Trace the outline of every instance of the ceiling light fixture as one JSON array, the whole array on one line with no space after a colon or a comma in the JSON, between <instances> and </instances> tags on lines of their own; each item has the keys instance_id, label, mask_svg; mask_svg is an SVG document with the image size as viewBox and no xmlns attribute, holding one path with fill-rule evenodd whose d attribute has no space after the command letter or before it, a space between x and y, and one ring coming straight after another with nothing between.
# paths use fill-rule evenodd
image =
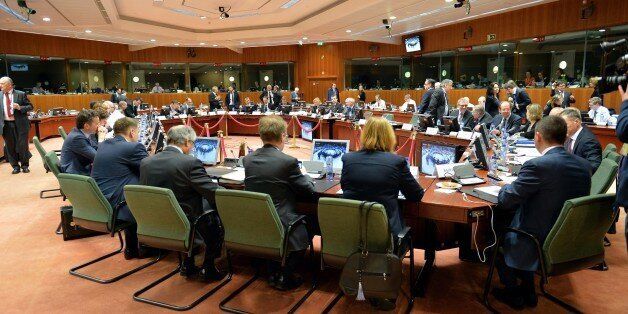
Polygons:
<instances>
[{"instance_id":1,"label":"ceiling light fixture","mask_svg":"<svg viewBox=\"0 0 628 314\"><path fill-rule=\"evenodd\" d=\"M179 46L181 44L178 43L174 43L174 46Z\"/></svg>"},{"instance_id":2,"label":"ceiling light fixture","mask_svg":"<svg viewBox=\"0 0 628 314\"><path fill-rule=\"evenodd\" d=\"M200 19L204 20L205 19L208 17L204 16L200 16Z\"/></svg>"},{"instance_id":3,"label":"ceiling light fixture","mask_svg":"<svg viewBox=\"0 0 628 314\"><path fill-rule=\"evenodd\" d=\"M154 39L150 39L150 42L156 42L156 40Z\"/></svg>"},{"instance_id":4,"label":"ceiling light fixture","mask_svg":"<svg viewBox=\"0 0 628 314\"><path fill-rule=\"evenodd\" d=\"M508 46L508 44L504 44L501 46L506 47Z\"/></svg>"},{"instance_id":5,"label":"ceiling light fixture","mask_svg":"<svg viewBox=\"0 0 628 314\"><path fill-rule=\"evenodd\" d=\"M218 47L218 45L216 44L211 45L214 47Z\"/></svg>"},{"instance_id":6,"label":"ceiling light fixture","mask_svg":"<svg viewBox=\"0 0 628 314\"><path fill-rule=\"evenodd\" d=\"M394 20L398 18L395 16L390 16L389 19Z\"/></svg>"},{"instance_id":7,"label":"ceiling light fixture","mask_svg":"<svg viewBox=\"0 0 628 314\"><path fill-rule=\"evenodd\" d=\"M88 29L87 28L84 32L89 34L93 32L92 31Z\"/></svg>"},{"instance_id":8,"label":"ceiling light fixture","mask_svg":"<svg viewBox=\"0 0 628 314\"><path fill-rule=\"evenodd\" d=\"M347 29L349 30L346 30L346 33L351 33L351 30Z\"/></svg>"},{"instance_id":9,"label":"ceiling light fixture","mask_svg":"<svg viewBox=\"0 0 628 314\"><path fill-rule=\"evenodd\" d=\"M231 16L227 13L230 11L231 7L228 8L230 9L225 9L225 7L221 7L223 6L219 7L220 17L218 18L222 19L226 19L230 17Z\"/></svg>"},{"instance_id":10,"label":"ceiling light fixture","mask_svg":"<svg viewBox=\"0 0 628 314\"><path fill-rule=\"evenodd\" d=\"M240 44L245 44L245 42L243 41L241 41Z\"/></svg>"},{"instance_id":11,"label":"ceiling light fixture","mask_svg":"<svg viewBox=\"0 0 628 314\"><path fill-rule=\"evenodd\" d=\"M205 45L207 43L201 42L200 45Z\"/></svg>"},{"instance_id":12,"label":"ceiling light fixture","mask_svg":"<svg viewBox=\"0 0 628 314\"><path fill-rule=\"evenodd\" d=\"M44 17L41 19L45 22L50 22L51 21L50 17Z\"/></svg>"},{"instance_id":13,"label":"ceiling light fixture","mask_svg":"<svg viewBox=\"0 0 628 314\"><path fill-rule=\"evenodd\" d=\"M307 37L303 37L302 40L307 40L309 38Z\"/></svg>"},{"instance_id":14,"label":"ceiling light fixture","mask_svg":"<svg viewBox=\"0 0 628 314\"><path fill-rule=\"evenodd\" d=\"M301 0L289 0L280 7L282 9L287 9L293 6Z\"/></svg>"},{"instance_id":15,"label":"ceiling light fixture","mask_svg":"<svg viewBox=\"0 0 628 314\"><path fill-rule=\"evenodd\" d=\"M600 29L599 32L604 32L607 30L603 29Z\"/></svg>"},{"instance_id":16,"label":"ceiling light fixture","mask_svg":"<svg viewBox=\"0 0 628 314\"><path fill-rule=\"evenodd\" d=\"M504 49L501 51L506 52L507 52L507 49Z\"/></svg>"}]
</instances>

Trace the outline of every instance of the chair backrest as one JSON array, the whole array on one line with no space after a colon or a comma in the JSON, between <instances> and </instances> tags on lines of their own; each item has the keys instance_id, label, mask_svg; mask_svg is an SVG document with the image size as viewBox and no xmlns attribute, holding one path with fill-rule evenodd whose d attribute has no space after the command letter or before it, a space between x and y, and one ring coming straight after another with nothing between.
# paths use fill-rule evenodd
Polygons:
<instances>
[{"instance_id":1,"label":"chair backrest","mask_svg":"<svg viewBox=\"0 0 628 314\"><path fill-rule=\"evenodd\" d=\"M285 235L284 229L271 198L268 194L236 190L218 189L216 193L216 206L225 231L224 240L228 249L235 250L247 254L257 254L266 258L278 258L283 256L283 243Z\"/></svg>"},{"instance_id":2,"label":"chair backrest","mask_svg":"<svg viewBox=\"0 0 628 314\"><path fill-rule=\"evenodd\" d=\"M618 164L614 161L608 158L604 158L596 171L593 175L591 181L591 186L590 195L602 194L606 193L614 181L618 170Z\"/></svg>"},{"instance_id":3,"label":"chair backrest","mask_svg":"<svg viewBox=\"0 0 628 314\"><path fill-rule=\"evenodd\" d=\"M604 149L602 154L602 158L606 158L607 157L609 152L617 152L617 148L615 144L612 143L608 143Z\"/></svg>"},{"instance_id":4,"label":"chair backrest","mask_svg":"<svg viewBox=\"0 0 628 314\"><path fill-rule=\"evenodd\" d=\"M58 157L54 151L48 151L44 156L44 161L46 165L57 178L60 173L59 164L60 162Z\"/></svg>"},{"instance_id":5,"label":"chair backrest","mask_svg":"<svg viewBox=\"0 0 628 314\"><path fill-rule=\"evenodd\" d=\"M170 189L156 187L135 185L125 185L124 190L125 198L129 209L133 215L137 223L137 232L140 242L154 247L182 252L186 252L190 249L191 225L187 217L181 208L176 198Z\"/></svg>"},{"instance_id":6,"label":"chair backrest","mask_svg":"<svg viewBox=\"0 0 628 314\"><path fill-rule=\"evenodd\" d=\"M359 212L361 201L335 198L320 198L318 205L318 219L321 232L322 243L321 248L322 259L324 263L334 267L339 268L343 266L349 256L359 250L360 232L360 212ZM385 252L391 249L391 235L389 228L388 220L384 206L380 204L375 204L371 210L368 219L368 249L372 252ZM363 208L363 213L366 213L367 208Z\"/></svg>"},{"instance_id":7,"label":"chair backrest","mask_svg":"<svg viewBox=\"0 0 628 314\"><path fill-rule=\"evenodd\" d=\"M45 158L46 152L37 136L33 136L32 140L40 156L44 162L45 165Z\"/></svg>"},{"instance_id":8,"label":"chair backrest","mask_svg":"<svg viewBox=\"0 0 628 314\"><path fill-rule=\"evenodd\" d=\"M104 232L110 232L112 227L113 210L111 206L100 190L93 178L74 174L60 173L57 177L62 191L72 205L73 209L73 219L75 223L88 229Z\"/></svg>"},{"instance_id":9,"label":"chair backrest","mask_svg":"<svg viewBox=\"0 0 628 314\"><path fill-rule=\"evenodd\" d=\"M615 201L615 194L599 194L572 199L566 201L557 220L543 244L543 253L548 274L555 275L571 272L593 266L603 261L604 255L603 238L614 220L613 202Z\"/></svg>"},{"instance_id":10,"label":"chair backrest","mask_svg":"<svg viewBox=\"0 0 628 314\"><path fill-rule=\"evenodd\" d=\"M64 126L59 126L58 128L58 132L64 141L67 137L67 134L64 128L62 127Z\"/></svg>"},{"instance_id":11,"label":"chair backrest","mask_svg":"<svg viewBox=\"0 0 628 314\"><path fill-rule=\"evenodd\" d=\"M610 159L614 161L618 164L620 163L622 156L617 153L618 152L610 151L612 152L608 152L607 157L606 155L605 159Z\"/></svg>"}]
</instances>

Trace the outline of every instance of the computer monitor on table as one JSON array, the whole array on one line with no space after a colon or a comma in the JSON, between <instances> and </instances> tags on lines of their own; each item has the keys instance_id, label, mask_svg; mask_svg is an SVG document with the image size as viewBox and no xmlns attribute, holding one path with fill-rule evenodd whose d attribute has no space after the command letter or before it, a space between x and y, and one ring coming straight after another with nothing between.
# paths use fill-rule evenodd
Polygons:
<instances>
[{"instance_id":1,"label":"computer monitor on table","mask_svg":"<svg viewBox=\"0 0 628 314\"><path fill-rule=\"evenodd\" d=\"M158 135L155 143L155 150L154 152L155 154L161 152L165 146L165 137L163 132L159 131L158 130Z\"/></svg>"},{"instance_id":2,"label":"computer monitor on table","mask_svg":"<svg viewBox=\"0 0 628 314\"><path fill-rule=\"evenodd\" d=\"M152 135L151 137L152 141L156 141L160 130L160 123L158 120L153 123L153 130Z\"/></svg>"},{"instance_id":3,"label":"computer monitor on table","mask_svg":"<svg viewBox=\"0 0 628 314\"><path fill-rule=\"evenodd\" d=\"M421 173L428 175L435 175L436 165L456 163L460 156L458 154L458 150L456 146L433 142L425 141L421 143L421 160L420 169Z\"/></svg>"},{"instance_id":4,"label":"computer monitor on table","mask_svg":"<svg viewBox=\"0 0 628 314\"><path fill-rule=\"evenodd\" d=\"M475 163L477 167L486 170L490 170L489 166L487 150L483 140L478 137L474 140L474 150L477 160Z\"/></svg>"},{"instance_id":5,"label":"computer monitor on table","mask_svg":"<svg viewBox=\"0 0 628 314\"><path fill-rule=\"evenodd\" d=\"M194 144L192 155L198 159L205 165L214 165L218 162L219 140L217 137L197 137Z\"/></svg>"},{"instance_id":6,"label":"computer monitor on table","mask_svg":"<svg viewBox=\"0 0 628 314\"><path fill-rule=\"evenodd\" d=\"M283 105L282 104L281 109L282 114L289 115L292 110L292 106L290 105Z\"/></svg>"},{"instance_id":7,"label":"computer monitor on table","mask_svg":"<svg viewBox=\"0 0 628 314\"><path fill-rule=\"evenodd\" d=\"M446 133L453 132L451 131L456 132L460 130L459 124L456 116L443 116L443 122L439 127L439 131L442 132Z\"/></svg>"},{"instance_id":8,"label":"computer monitor on table","mask_svg":"<svg viewBox=\"0 0 628 314\"><path fill-rule=\"evenodd\" d=\"M315 139L313 142L311 158L312 161L320 161L326 164L327 157L332 157L334 172L340 172L342 169L342 157L345 153L349 152L349 148L350 142L347 140L332 140Z\"/></svg>"},{"instance_id":9,"label":"computer monitor on table","mask_svg":"<svg viewBox=\"0 0 628 314\"><path fill-rule=\"evenodd\" d=\"M490 137L488 129L485 124L481 124L480 127L480 136L482 139L485 149L486 149L490 148L490 144L489 141Z\"/></svg>"},{"instance_id":10,"label":"computer monitor on table","mask_svg":"<svg viewBox=\"0 0 628 314\"><path fill-rule=\"evenodd\" d=\"M434 126L434 122L431 115L427 114L417 114L418 120L418 127L419 131L425 131L428 127L432 127Z\"/></svg>"}]
</instances>

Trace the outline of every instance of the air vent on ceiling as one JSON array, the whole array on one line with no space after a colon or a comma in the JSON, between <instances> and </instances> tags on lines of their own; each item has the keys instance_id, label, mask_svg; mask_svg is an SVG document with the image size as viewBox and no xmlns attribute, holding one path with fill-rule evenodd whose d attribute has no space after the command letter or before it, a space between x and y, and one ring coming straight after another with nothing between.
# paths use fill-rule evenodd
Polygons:
<instances>
[{"instance_id":1,"label":"air vent on ceiling","mask_svg":"<svg viewBox=\"0 0 628 314\"><path fill-rule=\"evenodd\" d=\"M94 0L94 1L98 8L102 16L107 23L107 24L111 24L111 21L101 1L102 0Z\"/></svg>"}]
</instances>

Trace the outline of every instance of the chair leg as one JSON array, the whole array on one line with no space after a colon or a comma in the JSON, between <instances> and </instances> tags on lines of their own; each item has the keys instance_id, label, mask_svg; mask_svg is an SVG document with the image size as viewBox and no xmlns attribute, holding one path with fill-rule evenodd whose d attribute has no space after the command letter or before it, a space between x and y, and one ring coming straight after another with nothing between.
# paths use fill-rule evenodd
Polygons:
<instances>
[{"instance_id":1,"label":"chair leg","mask_svg":"<svg viewBox=\"0 0 628 314\"><path fill-rule=\"evenodd\" d=\"M498 243L496 243L491 261L490 260L489 272L486 280L484 289L483 294L483 303L486 308L493 313L498 313L498 311L493 308L490 304L489 299L489 294L491 289L491 285L495 267L496 260L498 256L500 242L498 238Z\"/></svg>"},{"instance_id":2,"label":"chair leg","mask_svg":"<svg viewBox=\"0 0 628 314\"><path fill-rule=\"evenodd\" d=\"M228 307L225 305L233 299L239 294L243 291L260 277L260 267L258 266L255 273L253 277L251 278L241 286L234 291L219 303L219 308L224 311L232 313L245 314L249 312L234 308ZM231 262L230 252L227 249L227 253L229 272L229 277L231 277L233 273Z\"/></svg>"},{"instance_id":3,"label":"chair leg","mask_svg":"<svg viewBox=\"0 0 628 314\"><path fill-rule=\"evenodd\" d=\"M305 295L290 309L288 313L291 314L295 313L298 308L310 297L312 293L316 290L318 282L318 268L316 264L315 265L314 247L312 242L310 242L310 255L311 269L313 270L313 274L312 283L309 289Z\"/></svg>"},{"instance_id":4,"label":"chair leg","mask_svg":"<svg viewBox=\"0 0 628 314\"><path fill-rule=\"evenodd\" d=\"M46 199L50 198L63 197L63 194L62 194L60 189L49 189L45 190L41 190L40 193L40 199ZM44 196L45 193L49 193L47 192L58 192L60 193L56 194Z\"/></svg>"},{"instance_id":5,"label":"chair leg","mask_svg":"<svg viewBox=\"0 0 628 314\"><path fill-rule=\"evenodd\" d=\"M557 297L554 296L545 290L545 282L544 278L541 278L540 283L540 289L544 296L551 301L559 305L568 311L572 313L582 313L581 311L565 302Z\"/></svg>"},{"instance_id":6,"label":"chair leg","mask_svg":"<svg viewBox=\"0 0 628 314\"><path fill-rule=\"evenodd\" d=\"M106 284L111 283L117 281L134 273L158 262L162 257L161 253L159 253L158 257L146 263L119 275L109 279L104 279L77 272L78 270L101 261L109 258L123 252L124 244L121 233L119 230L118 236L120 243L120 248L117 250L105 255L88 262L72 268L69 272L72 275L102 284Z\"/></svg>"},{"instance_id":7,"label":"chair leg","mask_svg":"<svg viewBox=\"0 0 628 314\"><path fill-rule=\"evenodd\" d=\"M160 307L178 311L183 311L190 310L213 294L227 284L232 278L231 271L228 275L222 282L213 288L209 291L198 298L195 301L188 305L183 306L179 306L159 301L141 297L139 296L148 291L180 272L182 266L183 260L180 253L178 253L179 262L177 267L172 271L164 276L151 283L145 287L139 290L133 294L133 299L136 301L149 304Z\"/></svg>"},{"instance_id":8,"label":"chair leg","mask_svg":"<svg viewBox=\"0 0 628 314\"><path fill-rule=\"evenodd\" d=\"M322 312L324 314L326 314L330 312L331 310L338 302L344 295L343 291L341 290L339 290L330 304L328 304Z\"/></svg>"},{"instance_id":9,"label":"chair leg","mask_svg":"<svg viewBox=\"0 0 628 314\"><path fill-rule=\"evenodd\" d=\"M414 251L412 238L410 238L410 271L408 283L409 285L409 289L410 293L409 296L401 289L403 294L408 298L408 303L409 301L407 312L408 313L410 312L413 306L415 296L413 292L413 287L412 287L415 279L414 276L414 266L415 260L414 255Z\"/></svg>"},{"instance_id":10,"label":"chair leg","mask_svg":"<svg viewBox=\"0 0 628 314\"><path fill-rule=\"evenodd\" d=\"M55 232L55 234L60 235L62 235L63 234L62 229L62 223L60 222Z\"/></svg>"}]
</instances>

